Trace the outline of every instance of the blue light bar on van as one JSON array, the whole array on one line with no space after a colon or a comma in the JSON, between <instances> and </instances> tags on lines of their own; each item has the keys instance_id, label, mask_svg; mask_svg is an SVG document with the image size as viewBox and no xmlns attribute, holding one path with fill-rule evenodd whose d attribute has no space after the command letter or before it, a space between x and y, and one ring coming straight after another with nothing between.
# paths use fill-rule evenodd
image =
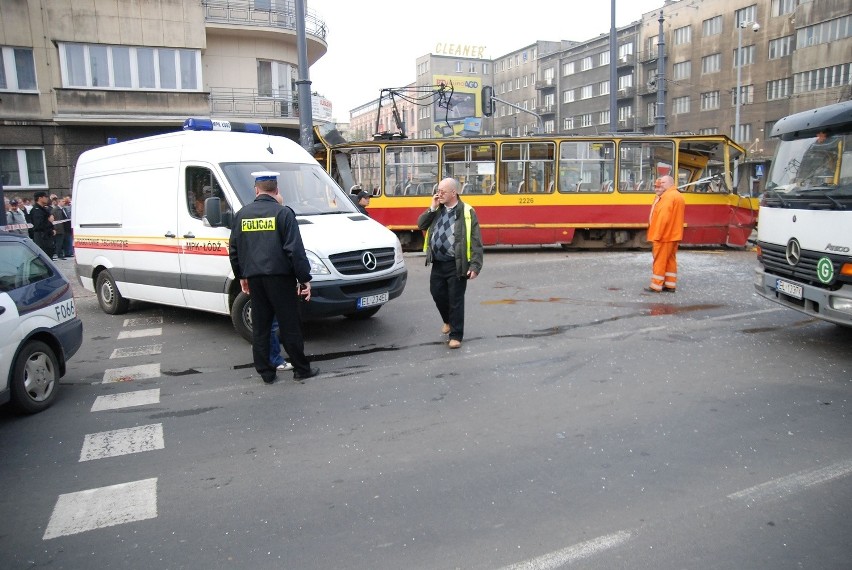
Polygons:
<instances>
[{"instance_id":1,"label":"blue light bar on van","mask_svg":"<svg viewBox=\"0 0 852 570\"><path fill-rule=\"evenodd\" d=\"M195 118L189 118L184 121L183 130L200 131L217 131L244 132L262 134L263 130L262 125L255 123L240 123L217 119Z\"/></svg>"}]
</instances>

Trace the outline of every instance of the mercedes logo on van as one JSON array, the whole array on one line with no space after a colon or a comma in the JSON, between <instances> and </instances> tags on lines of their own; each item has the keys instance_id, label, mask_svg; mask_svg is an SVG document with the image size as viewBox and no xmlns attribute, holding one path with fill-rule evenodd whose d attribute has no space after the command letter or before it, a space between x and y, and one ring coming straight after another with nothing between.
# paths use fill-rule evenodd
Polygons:
<instances>
[{"instance_id":1,"label":"mercedes logo on van","mask_svg":"<svg viewBox=\"0 0 852 570\"><path fill-rule=\"evenodd\" d=\"M375 255L371 251L366 251L362 256L362 262L364 266L368 271L372 271L376 269L377 265L377 260Z\"/></svg>"},{"instance_id":2,"label":"mercedes logo on van","mask_svg":"<svg viewBox=\"0 0 852 570\"><path fill-rule=\"evenodd\" d=\"M792 238L787 242L786 253L786 259L789 265L796 266L799 262L801 258L801 248L800 244L796 238Z\"/></svg>"}]
</instances>

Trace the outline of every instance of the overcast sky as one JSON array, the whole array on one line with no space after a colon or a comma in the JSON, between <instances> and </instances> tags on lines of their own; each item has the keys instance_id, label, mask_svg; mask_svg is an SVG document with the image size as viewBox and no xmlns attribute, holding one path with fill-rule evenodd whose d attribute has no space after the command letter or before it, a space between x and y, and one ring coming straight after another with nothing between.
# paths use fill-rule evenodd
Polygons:
<instances>
[{"instance_id":1,"label":"overcast sky","mask_svg":"<svg viewBox=\"0 0 852 570\"><path fill-rule=\"evenodd\" d=\"M326 22L328 51L310 70L311 89L331 100L334 118L347 123L350 110L378 97L382 88L401 87L416 80L416 58L434 52L437 42L485 46L484 58L495 58L539 40L557 41L564 40L585 41L609 32L611 2L607 0L530 1L518 3L506 3L489 0L440 0L436 2L421 2L378 0L306 0L308 10L316 13ZM620 27L641 19L642 14L662 7L664 0L616 0L616 25Z\"/></svg>"}]
</instances>

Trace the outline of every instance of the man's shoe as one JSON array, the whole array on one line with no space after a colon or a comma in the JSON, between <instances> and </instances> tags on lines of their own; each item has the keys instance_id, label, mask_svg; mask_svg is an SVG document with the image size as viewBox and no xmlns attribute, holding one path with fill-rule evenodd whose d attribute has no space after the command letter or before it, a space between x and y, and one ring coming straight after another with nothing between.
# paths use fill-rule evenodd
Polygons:
<instances>
[{"instance_id":1,"label":"man's shoe","mask_svg":"<svg viewBox=\"0 0 852 570\"><path fill-rule=\"evenodd\" d=\"M317 376L320 372L319 368L311 368L309 372L305 374L301 374L297 372L294 372L294 381L302 383L307 379Z\"/></svg>"},{"instance_id":2,"label":"man's shoe","mask_svg":"<svg viewBox=\"0 0 852 570\"><path fill-rule=\"evenodd\" d=\"M643 289L644 292L655 293L661 293L661 291L659 290L654 289L650 287L647 287Z\"/></svg>"},{"instance_id":3,"label":"man's shoe","mask_svg":"<svg viewBox=\"0 0 852 570\"><path fill-rule=\"evenodd\" d=\"M444 323L442 326L441 330L442 334L449 334L451 328L449 324L448 323Z\"/></svg>"},{"instance_id":4,"label":"man's shoe","mask_svg":"<svg viewBox=\"0 0 852 570\"><path fill-rule=\"evenodd\" d=\"M283 371L292 370L293 366L290 362L284 361L284 362L276 367L278 371Z\"/></svg>"},{"instance_id":5,"label":"man's shoe","mask_svg":"<svg viewBox=\"0 0 852 570\"><path fill-rule=\"evenodd\" d=\"M462 344L460 340L452 339L448 341L448 347L451 349L456 349L460 348Z\"/></svg>"},{"instance_id":6,"label":"man's shoe","mask_svg":"<svg viewBox=\"0 0 852 570\"><path fill-rule=\"evenodd\" d=\"M663 292L670 293L675 293L676 291L676 289L675 288L671 288L667 287L663 289Z\"/></svg>"},{"instance_id":7,"label":"man's shoe","mask_svg":"<svg viewBox=\"0 0 852 570\"><path fill-rule=\"evenodd\" d=\"M277 379L277 375L275 375L268 379L267 378L263 378L263 382L266 384L274 384Z\"/></svg>"}]
</instances>

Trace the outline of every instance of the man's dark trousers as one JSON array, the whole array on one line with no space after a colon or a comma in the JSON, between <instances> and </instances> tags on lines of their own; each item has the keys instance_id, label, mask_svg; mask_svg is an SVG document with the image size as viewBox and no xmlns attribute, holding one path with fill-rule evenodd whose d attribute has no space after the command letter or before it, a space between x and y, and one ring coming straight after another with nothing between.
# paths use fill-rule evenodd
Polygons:
<instances>
[{"instance_id":1,"label":"man's dark trousers","mask_svg":"<svg viewBox=\"0 0 852 570\"><path fill-rule=\"evenodd\" d=\"M464 332L464 303L467 279L457 277L455 260L448 261L433 261L430 279L430 291L437 308L444 322L450 325L449 339L462 341Z\"/></svg>"},{"instance_id":2,"label":"man's dark trousers","mask_svg":"<svg viewBox=\"0 0 852 570\"><path fill-rule=\"evenodd\" d=\"M276 375L276 368L270 362L270 337L273 317L277 317L279 325L279 337L296 374L308 376L311 372L310 365L304 353L304 345L298 308L295 277L291 275L253 276L248 279L252 306L252 323L253 337L252 348L255 369L265 381L271 381Z\"/></svg>"}]
</instances>

